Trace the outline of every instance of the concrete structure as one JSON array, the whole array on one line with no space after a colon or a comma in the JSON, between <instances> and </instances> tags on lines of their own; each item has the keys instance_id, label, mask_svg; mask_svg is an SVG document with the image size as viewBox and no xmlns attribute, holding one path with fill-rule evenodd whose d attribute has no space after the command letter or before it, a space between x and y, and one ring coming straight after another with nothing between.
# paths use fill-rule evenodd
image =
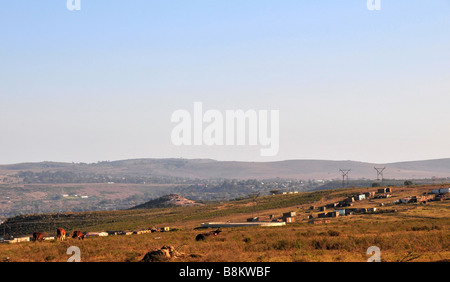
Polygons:
<instances>
[{"instance_id":1,"label":"concrete structure","mask_svg":"<svg viewBox=\"0 0 450 282\"><path fill-rule=\"evenodd\" d=\"M201 223L201 227L204 228L217 228L236 227L257 227L255 226L268 227L281 226L286 225L286 222L211 222L207 223Z\"/></svg>"},{"instance_id":2,"label":"concrete structure","mask_svg":"<svg viewBox=\"0 0 450 282\"><path fill-rule=\"evenodd\" d=\"M11 244L23 242L28 242L32 240L32 237L17 237L19 238L14 238L10 240L4 240L5 243L9 243Z\"/></svg>"},{"instance_id":3,"label":"concrete structure","mask_svg":"<svg viewBox=\"0 0 450 282\"><path fill-rule=\"evenodd\" d=\"M85 237L104 237L109 235L108 232L87 232L85 235Z\"/></svg>"}]
</instances>

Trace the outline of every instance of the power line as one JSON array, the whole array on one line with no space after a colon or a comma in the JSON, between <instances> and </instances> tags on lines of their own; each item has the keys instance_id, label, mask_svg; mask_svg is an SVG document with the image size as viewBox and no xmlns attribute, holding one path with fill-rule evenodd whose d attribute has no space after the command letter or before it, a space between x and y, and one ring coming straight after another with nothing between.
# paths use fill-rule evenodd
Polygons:
<instances>
[{"instance_id":1,"label":"power line","mask_svg":"<svg viewBox=\"0 0 450 282\"><path fill-rule=\"evenodd\" d=\"M383 172L386 168L387 167L380 168L374 167L374 168L377 172L377 181L379 181L380 180L380 176L381 176L381 186L385 186L383 184Z\"/></svg>"},{"instance_id":2,"label":"power line","mask_svg":"<svg viewBox=\"0 0 450 282\"><path fill-rule=\"evenodd\" d=\"M342 186L344 189L345 185L345 179L347 182L347 186L348 184L348 175L351 170L352 169L340 169L340 171L342 175Z\"/></svg>"}]
</instances>

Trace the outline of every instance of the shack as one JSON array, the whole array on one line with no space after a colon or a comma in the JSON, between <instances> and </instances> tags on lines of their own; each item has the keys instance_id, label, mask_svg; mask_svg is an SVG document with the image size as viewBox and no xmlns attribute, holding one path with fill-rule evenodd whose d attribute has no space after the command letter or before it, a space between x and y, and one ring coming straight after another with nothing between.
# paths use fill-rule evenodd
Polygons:
<instances>
[{"instance_id":1,"label":"shack","mask_svg":"<svg viewBox=\"0 0 450 282\"><path fill-rule=\"evenodd\" d=\"M291 217L295 217L296 215L297 214L293 211L289 211L291 212L283 213L283 218Z\"/></svg>"},{"instance_id":2,"label":"shack","mask_svg":"<svg viewBox=\"0 0 450 282\"><path fill-rule=\"evenodd\" d=\"M358 195L356 196L357 200L364 200L365 199L365 195L363 194Z\"/></svg>"},{"instance_id":3,"label":"shack","mask_svg":"<svg viewBox=\"0 0 450 282\"><path fill-rule=\"evenodd\" d=\"M336 210L334 211L339 213L339 216L345 216L346 214L346 210L344 209L339 209L341 210Z\"/></svg>"},{"instance_id":4,"label":"shack","mask_svg":"<svg viewBox=\"0 0 450 282\"><path fill-rule=\"evenodd\" d=\"M291 223L295 222L295 218L293 217L285 217L284 216L283 221L287 223Z\"/></svg>"}]
</instances>

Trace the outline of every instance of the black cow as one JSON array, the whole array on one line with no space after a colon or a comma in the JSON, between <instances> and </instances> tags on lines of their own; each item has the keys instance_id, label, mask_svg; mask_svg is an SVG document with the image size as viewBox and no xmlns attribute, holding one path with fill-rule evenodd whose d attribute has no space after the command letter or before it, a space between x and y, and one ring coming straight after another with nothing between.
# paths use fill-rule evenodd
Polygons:
<instances>
[{"instance_id":1,"label":"black cow","mask_svg":"<svg viewBox=\"0 0 450 282\"><path fill-rule=\"evenodd\" d=\"M218 236L222 231L220 229L216 229L218 230L208 232L206 233L201 233L197 235L195 239L197 240L195 241L202 241L206 240L207 237L212 236Z\"/></svg>"}]
</instances>

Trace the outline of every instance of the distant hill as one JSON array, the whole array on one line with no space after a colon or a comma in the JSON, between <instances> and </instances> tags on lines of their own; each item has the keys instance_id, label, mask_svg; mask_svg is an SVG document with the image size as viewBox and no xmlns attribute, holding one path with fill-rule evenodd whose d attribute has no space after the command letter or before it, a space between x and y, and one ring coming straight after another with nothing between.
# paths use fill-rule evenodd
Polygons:
<instances>
[{"instance_id":1,"label":"distant hill","mask_svg":"<svg viewBox=\"0 0 450 282\"><path fill-rule=\"evenodd\" d=\"M377 175L374 167L386 167L383 178L398 179L415 179L436 177L441 178L450 177L450 159L442 159L378 164L354 161L304 160L291 160L271 162L218 161L210 159L137 159L101 162L89 164L79 163L46 162L34 163L26 163L6 165L0 165L0 176L13 175L20 171L67 171L80 174L100 174L120 177L124 176L155 177L178 177L196 179L267 179L271 178L316 179L341 179L340 169L351 169L348 179L375 179Z\"/></svg>"},{"instance_id":2,"label":"distant hill","mask_svg":"<svg viewBox=\"0 0 450 282\"><path fill-rule=\"evenodd\" d=\"M153 200L151 200L143 204L130 208L130 210L142 209L161 208L180 206L186 207L187 206L193 206L204 205L188 199L176 194L169 194Z\"/></svg>"}]
</instances>

